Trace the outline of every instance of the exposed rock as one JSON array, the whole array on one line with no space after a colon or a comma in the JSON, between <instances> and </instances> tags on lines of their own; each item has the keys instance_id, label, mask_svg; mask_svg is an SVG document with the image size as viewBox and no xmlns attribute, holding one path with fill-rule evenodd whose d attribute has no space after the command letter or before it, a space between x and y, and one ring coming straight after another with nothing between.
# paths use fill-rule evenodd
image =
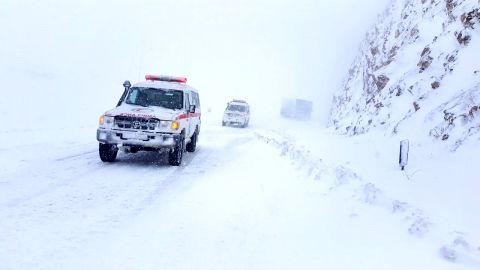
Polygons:
<instances>
[{"instance_id":1,"label":"exposed rock","mask_svg":"<svg viewBox=\"0 0 480 270\"><path fill-rule=\"evenodd\" d=\"M428 46L424 48L421 54L421 57L425 57L423 56L430 54L431 51L429 47Z\"/></svg>"},{"instance_id":2,"label":"exposed rock","mask_svg":"<svg viewBox=\"0 0 480 270\"><path fill-rule=\"evenodd\" d=\"M417 102L413 102L413 104L415 111L421 110L420 109L420 107L418 103Z\"/></svg>"},{"instance_id":3,"label":"exposed rock","mask_svg":"<svg viewBox=\"0 0 480 270\"><path fill-rule=\"evenodd\" d=\"M450 18L450 19L454 20L455 18L453 14L453 12L454 8L458 5L457 4L455 0L446 0L445 3L446 1L446 6L447 12Z\"/></svg>"},{"instance_id":4,"label":"exposed rock","mask_svg":"<svg viewBox=\"0 0 480 270\"><path fill-rule=\"evenodd\" d=\"M473 118L475 114L479 111L479 106L473 106L469 111L469 116Z\"/></svg>"},{"instance_id":5,"label":"exposed rock","mask_svg":"<svg viewBox=\"0 0 480 270\"><path fill-rule=\"evenodd\" d=\"M469 35L467 35L461 32L457 33L456 34L456 38L459 44L464 45L468 45L471 39L471 36Z\"/></svg>"},{"instance_id":6,"label":"exposed rock","mask_svg":"<svg viewBox=\"0 0 480 270\"><path fill-rule=\"evenodd\" d=\"M373 29L367 33L366 38L342 88L334 96L334 105L331 114L331 123L338 129L350 135L362 134L373 129L381 129L394 134L407 130L400 127L412 123L413 118L424 117L422 127L424 134L432 136L440 141L444 140L454 148L458 147L465 140L474 135L480 138L480 117L476 115L480 105L480 98L476 93L480 92L480 86L470 87L480 83L480 70L464 70L472 73L471 82L465 80L464 75L452 80L450 76L459 76L458 68L471 68L472 65L465 65L463 61L467 59L478 62L479 58L472 59L470 44L477 44L480 31L480 8L476 0L400 0L394 1ZM442 83L446 80L453 82L459 79L464 81L457 88L455 83ZM441 87L443 94L439 95L432 92ZM420 100L422 104L422 113L414 113L420 110ZM412 108L402 104L414 104ZM438 23L437 27L432 27L432 23ZM458 42L451 42L454 37Z\"/></svg>"},{"instance_id":7,"label":"exposed rock","mask_svg":"<svg viewBox=\"0 0 480 270\"><path fill-rule=\"evenodd\" d=\"M462 14L461 17L461 21L465 28L474 28L475 24L477 24L480 20L480 9L478 8L466 13Z\"/></svg>"},{"instance_id":8,"label":"exposed rock","mask_svg":"<svg viewBox=\"0 0 480 270\"><path fill-rule=\"evenodd\" d=\"M444 141L454 136L455 143L451 149L454 150L461 146L463 141L474 135L478 135L480 131L480 117L477 116L480 112L480 83L479 83L471 89L464 90L458 95L449 101L441 105L435 110L430 113L426 118L433 118L439 123L430 130L429 134L435 138L441 139ZM437 117L442 114L442 117ZM448 137L445 136L446 133Z\"/></svg>"},{"instance_id":9,"label":"exposed rock","mask_svg":"<svg viewBox=\"0 0 480 270\"><path fill-rule=\"evenodd\" d=\"M433 57L430 56L431 50L428 46L424 48L421 54L421 58L418 64L417 65L420 69L419 73L420 72L421 73L428 68L431 64L433 60Z\"/></svg>"},{"instance_id":10,"label":"exposed rock","mask_svg":"<svg viewBox=\"0 0 480 270\"><path fill-rule=\"evenodd\" d=\"M379 75L381 76L378 76L375 82L377 86L378 91L380 91L385 88L385 87L389 81L390 80L387 76L383 75Z\"/></svg>"},{"instance_id":11,"label":"exposed rock","mask_svg":"<svg viewBox=\"0 0 480 270\"><path fill-rule=\"evenodd\" d=\"M458 50L452 53L453 54L448 54L445 58L446 62L443 64L445 72L449 72L453 71L456 63L458 52Z\"/></svg>"},{"instance_id":12,"label":"exposed rock","mask_svg":"<svg viewBox=\"0 0 480 270\"><path fill-rule=\"evenodd\" d=\"M414 27L416 28L413 28L410 32L410 36L415 39L417 39L419 35L419 33L420 33L418 28Z\"/></svg>"}]
</instances>

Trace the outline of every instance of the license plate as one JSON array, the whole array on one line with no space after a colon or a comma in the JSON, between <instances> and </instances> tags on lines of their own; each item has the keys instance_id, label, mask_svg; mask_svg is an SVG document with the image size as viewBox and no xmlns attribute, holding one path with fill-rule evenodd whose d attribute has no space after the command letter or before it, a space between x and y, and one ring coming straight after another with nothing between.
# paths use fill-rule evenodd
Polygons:
<instances>
[{"instance_id":1,"label":"license plate","mask_svg":"<svg viewBox=\"0 0 480 270\"><path fill-rule=\"evenodd\" d=\"M143 140L147 140L148 138L148 136L143 134L131 133L125 133L124 135L123 133L123 138L126 139L130 139Z\"/></svg>"}]
</instances>

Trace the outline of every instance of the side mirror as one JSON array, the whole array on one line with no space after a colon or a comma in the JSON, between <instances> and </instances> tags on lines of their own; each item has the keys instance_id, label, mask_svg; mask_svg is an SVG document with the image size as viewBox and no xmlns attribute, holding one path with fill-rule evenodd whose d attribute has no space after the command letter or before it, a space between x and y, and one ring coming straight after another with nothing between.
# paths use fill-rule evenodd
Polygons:
<instances>
[{"instance_id":1,"label":"side mirror","mask_svg":"<svg viewBox=\"0 0 480 270\"><path fill-rule=\"evenodd\" d=\"M189 113L195 113L196 109L196 105L190 105L188 112Z\"/></svg>"}]
</instances>

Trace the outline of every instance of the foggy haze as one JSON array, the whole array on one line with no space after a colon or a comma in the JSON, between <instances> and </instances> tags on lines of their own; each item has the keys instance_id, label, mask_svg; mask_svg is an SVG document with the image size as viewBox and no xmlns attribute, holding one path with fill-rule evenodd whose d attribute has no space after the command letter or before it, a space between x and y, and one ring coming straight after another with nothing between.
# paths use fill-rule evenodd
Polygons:
<instances>
[{"instance_id":1,"label":"foggy haze","mask_svg":"<svg viewBox=\"0 0 480 270\"><path fill-rule=\"evenodd\" d=\"M4 1L0 13L0 24L10 26L1 28L0 33L4 39L1 52L0 79L10 88L21 82L24 86L23 91L7 92L1 106L12 106L11 114L0 116L8 121L30 113L11 105L8 100L22 100L21 104L35 110L37 118L49 123L53 111L62 111L59 117L83 123L95 123L99 114L114 106L122 91L121 85L125 78L137 83L147 73L186 76L189 84L199 89L204 110L211 108L220 114L227 101L233 98L244 98L251 103L254 115L265 118L278 114L281 97L298 97L312 100L315 104L315 114L325 121L330 107L332 93L340 86L366 32L387 5L387 0L355 1L340 0L336 1L289 0L279 1L222 1L216 0L194 1L114 1L110 2L84 1ZM71 100L72 104L54 103L59 100Z\"/></svg>"}]
</instances>

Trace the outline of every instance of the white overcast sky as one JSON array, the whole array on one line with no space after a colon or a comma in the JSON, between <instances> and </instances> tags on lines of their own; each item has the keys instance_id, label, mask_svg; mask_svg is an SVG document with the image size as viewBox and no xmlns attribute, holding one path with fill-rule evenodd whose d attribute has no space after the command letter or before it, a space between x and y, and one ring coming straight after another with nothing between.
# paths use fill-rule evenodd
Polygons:
<instances>
[{"instance_id":1,"label":"white overcast sky","mask_svg":"<svg viewBox=\"0 0 480 270\"><path fill-rule=\"evenodd\" d=\"M296 97L312 99L318 112L326 115L331 99L332 92L340 86L365 34L388 4L390 0L254 0L232 1L210 0L164 0L108 1L86 0L82 1L62 0L0 0L0 34L2 38L0 49L0 79L7 85L13 85L22 79L25 90L16 92L16 99L43 99L46 103L55 101L46 98L44 94L57 96L56 100L69 101L68 106L59 104L57 108L75 110L87 107L93 110L92 114L99 114L113 106L121 93L121 84L126 78L134 82L142 79L145 73L180 75L188 77L190 84L200 90L204 107L222 108L229 98L247 98L257 112L278 112L278 103L281 97ZM82 116L69 112L77 118Z\"/></svg>"}]
</instances>

